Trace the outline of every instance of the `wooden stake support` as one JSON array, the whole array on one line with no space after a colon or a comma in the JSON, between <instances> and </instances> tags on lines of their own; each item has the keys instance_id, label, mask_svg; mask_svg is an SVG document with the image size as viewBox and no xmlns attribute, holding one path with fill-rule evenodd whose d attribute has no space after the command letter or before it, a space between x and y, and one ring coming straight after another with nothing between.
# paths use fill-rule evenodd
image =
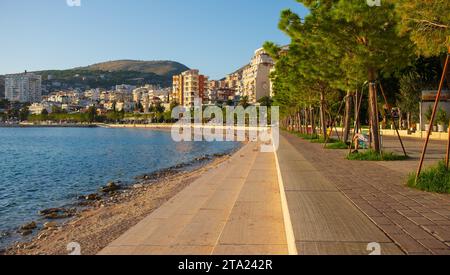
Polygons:
<instances>
[{"instance_id":1,"label":"wooden stake support","mask_svg":"<svg viewBox=\"0 0 450 275\"><path fill-rule=\"evenodd\" d=\"M332 121L331 125L330 126L331 130L331 134L332 134L334 126L335 126L337 118L340 116L343 106L345 102L346 96L341 103L339 108L338 112L335 117ZM324 147L325 149L330 139L330 137L331 136L327 135L324 145ZM336 132L340 140L339 134L336 127Z\"/></svg>"},{"instance_id":2,"label":"wooden stake support","mask_svg":"<svg viewBox=\"0 0 450 275\"><path fill-rule=\"evenodd\" d=\"M358 147L358 142L355 142L355 138L356 136L359 132L358 122L360 118L360 114L362 103L362 101L364 93L364 89L362 89L360 94L359 97L359 102L356 102L357 106L357 112L355 122L355 126L353 131L352 140L350 141L349 150L349 154L353 153L352 152L352 145L354 141L356 150Z\"/></svg>"},{"instance_id":3,"label":"wooden stake support","mask_svg":"<svg viewBox=\"0 0 450 275\"><path fill-rule=\"evenodd\" d=\"M396 124L395 119L392 114L392 110L387 110L389 111L391 116L391 120L395 129L397 135L401 145L405 157L408 157L407 151L406 150L398 128ZM382 85L380 81L379 83L380 89L386 105L386 107L389 107L387 99Z\"/></svg>"}]
</instances>

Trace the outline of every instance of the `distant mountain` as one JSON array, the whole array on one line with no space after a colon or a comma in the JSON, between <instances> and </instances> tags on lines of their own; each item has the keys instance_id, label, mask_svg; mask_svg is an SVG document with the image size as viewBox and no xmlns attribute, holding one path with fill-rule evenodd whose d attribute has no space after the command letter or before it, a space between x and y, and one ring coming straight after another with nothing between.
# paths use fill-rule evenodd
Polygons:
<instances>
[{"instance_id":1,"label":"distant mountain","mask_svg":"<svg viewBox=\"0 0 450 275\"><path fill-rule=\"evenodd\" d=\"M77 68L75 69L98 71L106 71L110 72L125 71L133 71L145 73L152 73L163 76L172 76L178 74L185 71L190 69L188 67L180 63L172 61L148 61L126 60L118 60L116 61L112 61L100 63L81 68Z\"/></svg>"},{"instance_id":2,"label":"distant mountain","mask_svg":"<svg viewBox=\"0 0 450 275\"><path fill-rule=\"evenodd\" d=\"M93 65L65 70L50 70L34 72L42 76L45 91L50 92L57 91L63 89L72 89L76 88L80 89L101 88L108 89L115 85L123 84L136 85L143 85L148 84L159 85L162 87L170 87L172 84L172 76L190 69L188 67L180 63L172 61L147 61L125 60L119 60L117 61L110 61Z\"/></svg>"},{"instance_id":3,"label":"distant mountain","mask_svg":"<svg viewBox=\"0 0 450 275\"><path fill-rule=\"evenodd\" d=\"M100 63L87 66L64 70L47 70L34 72L42 76L42 82L44 89L44 93L67 89L81 89L100 88L109 89L115 85L123 84L136 85L138 86L148 84L158 85L162 87L170 87L172 84L172 76L190 69L188 67L180 63L172 61L148 61L126 60L119 60ZM4 77L0 76L0 98L4 98Z\"/></svg>"}]
</instances>

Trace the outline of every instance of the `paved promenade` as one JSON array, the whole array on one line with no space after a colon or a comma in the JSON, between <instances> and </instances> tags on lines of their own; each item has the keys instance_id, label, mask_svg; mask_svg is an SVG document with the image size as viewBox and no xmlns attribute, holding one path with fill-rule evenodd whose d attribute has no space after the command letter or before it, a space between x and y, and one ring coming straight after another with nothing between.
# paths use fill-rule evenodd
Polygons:
<instances>
[{"instance_id":1,"label":"paved promenade","mask_svg":"<svg viewBox=\"0 0 450 275\"><path fill-rule=\"evenodd\" d=\"M345 160L346 150L324 150L321 145L310 143L283 132L281 140L281 147L278 154L282 171L291 217L299 254L365 254L364 242L381 242L382 254L450 254L450 196L428 193L411 189L405 186L406 175L417 167L417 159L404 162L362 162ZM421 142L407 140L406 144L413 157L420 152ZM434 161L440 156L438 150L442 144L438 143L431 145L431 157ZM386 146L395 147L395 140L385 139Z\"/></svg>"},{"instance_id":2,"label":"paved promenade","mask_svg":"<svg viewBox=\"0 0 450 275\"><path fill-rule=\"evenodd\" d=\"M176 196L102 251L99 253L105 255L185 255L227 255L240 254L263 255L288 254L275 159L274 153L260 153L258 144L249 144L244 147L228 161L209 171Z\"/></svg>"},{"instance_id":3,"label":"paved promenade","mask_svg":"<svg viewBox=\"0 0 450 275\"><path fill-rule=\"evenodd\" d=\"M401 250L393 242L354 205L350 202L334 183L327 178L322 173L302 152L304 147L312 145L308 143L302 144L294 137L281 137L280 148L278 152L278 157L293 229L297 251L301 255L367 255L371 252L367 250L369 243L380 243L383 254L402 254ZM320 157L322 152L317 151L315 157Z\"/></svg>"}]
</instances>

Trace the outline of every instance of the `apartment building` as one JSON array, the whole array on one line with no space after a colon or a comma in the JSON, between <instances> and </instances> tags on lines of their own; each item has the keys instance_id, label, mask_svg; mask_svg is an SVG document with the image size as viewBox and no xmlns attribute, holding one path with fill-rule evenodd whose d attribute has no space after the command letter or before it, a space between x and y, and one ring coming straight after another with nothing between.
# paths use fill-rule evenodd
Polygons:
<instances>
[{"instance_id":1,"label":"apartment building","mask_svg":"<svg viewBox=\"0 0 450 275\"><path fill-rule=\"evenodd\" d=\"M5 98L10 101L23 102L23 103L27 102L32 103L36 102L40 102L42 97L42 80L41 76L31 73L26 72L21 74L13 74L5 76Z\"/></svg>"},{"instance_id":2,"label":"apartment building","mask_svg":"<svg viewBox=\"0 0 450 275\"><path fill-rule=\"evenodd\" d=\"M181 105L187 107L191 107L195 105L195 100L199 99L201 104L202 104L208 100L208 90L209 88L208 77L200 74L198 70L188 70L179 75L173 76L172 100L177 102Z\"/></svg>"},{"instance_id":3,"label":"apartment building","mask_svg":"<svg viewBox=\"0 0 450 275\"><path fill-rule=\"evenodd\" d=\"M250 102L255 103L260 99L266 96L270 96L271 92L270 81L270 74L271 70L274 66L274 62L272 58L261 48L261 49L256 50L251 62L248 66L244 68L243 73L242 80L243 88L242 95L248 97Z\"/></svg>"}]
</instances>

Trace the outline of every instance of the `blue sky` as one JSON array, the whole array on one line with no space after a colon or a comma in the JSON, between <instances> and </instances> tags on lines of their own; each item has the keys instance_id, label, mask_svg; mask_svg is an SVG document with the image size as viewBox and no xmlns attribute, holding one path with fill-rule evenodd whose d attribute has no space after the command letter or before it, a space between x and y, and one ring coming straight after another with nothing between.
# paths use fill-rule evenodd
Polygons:
<instances>
[{"instance_id":1,"label":"blue sky","mask_svg":"<svg viewBox=\"0 0 450 275\"><path fill-rule=\"evenodd\" d=\"M220 78L248 62L254 50L261 46L264 41L268 40L283 44L288 43L290 39L277 29L281 9L290 8L304 16L308 11L294 0L81 0L81 7L69 7L65 0L0 0L0 24L2 31L0 41L0 74L47 69L64 69L117 59L158 60L172 60L180 62L192 68L197 68L212 78Z\"/></svg>"}]
</instances>

